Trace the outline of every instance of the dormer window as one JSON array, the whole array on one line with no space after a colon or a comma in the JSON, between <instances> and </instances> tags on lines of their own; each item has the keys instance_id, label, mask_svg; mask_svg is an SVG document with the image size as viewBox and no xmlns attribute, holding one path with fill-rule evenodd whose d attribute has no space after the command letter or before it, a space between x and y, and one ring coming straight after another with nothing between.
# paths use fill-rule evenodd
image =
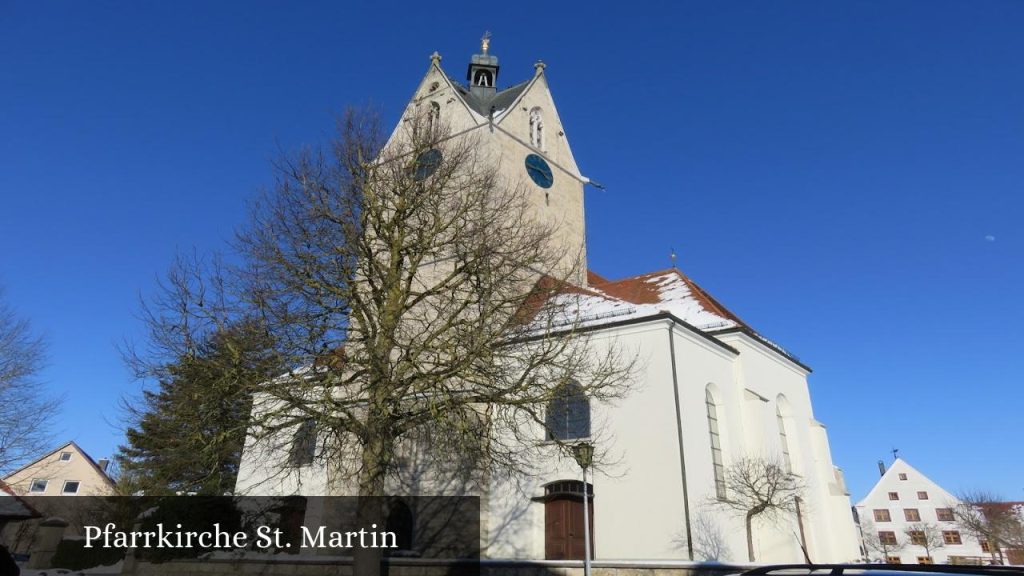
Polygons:
<instances>
[{"instance_id":1,"label":"dormer window","mask_svg":"<svg viewBox=\"0 0 1024 576\"><path fill-rule=\"evenodd\" d=\"M530 142L533 148L544 151L544 123L541 108L535 107L530 111L529 120Z\"/></svg>"}]
</instances>

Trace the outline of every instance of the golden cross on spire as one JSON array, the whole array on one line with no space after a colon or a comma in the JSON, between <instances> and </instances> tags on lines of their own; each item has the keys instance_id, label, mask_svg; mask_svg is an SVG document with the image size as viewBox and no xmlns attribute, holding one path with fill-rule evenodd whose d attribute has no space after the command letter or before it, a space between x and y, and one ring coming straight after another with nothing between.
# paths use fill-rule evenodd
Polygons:
<instances>
[{"instance_id":1,"label":"golden cross on spire","mask_svg":"<svg viewBox=\"0 0 1024 576\"><path fill-rule=\"evenodd\" d=\"M491 33L488 31L486 31L481 39L481 48L483 54L488 54L489 46L491 37Z\"/></svg>"}]
</instances>

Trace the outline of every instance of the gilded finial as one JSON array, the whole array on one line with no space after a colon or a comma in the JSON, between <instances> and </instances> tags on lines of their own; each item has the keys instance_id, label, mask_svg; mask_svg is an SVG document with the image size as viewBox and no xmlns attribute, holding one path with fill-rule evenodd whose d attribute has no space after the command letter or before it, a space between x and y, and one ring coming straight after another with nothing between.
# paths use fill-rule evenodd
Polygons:
<instances>
[{"instance_id":1,"label":"gilded finial","mask_svg":"<svg viewBox=\"0 0 1024 576\"><path fill-rule=\"evenodd\" d=\"M491 37L491 33L489 31L485 31L485 32L481 39L481 48L483 54L488 54L489 46Z\"/></svg>"}]
</instances>

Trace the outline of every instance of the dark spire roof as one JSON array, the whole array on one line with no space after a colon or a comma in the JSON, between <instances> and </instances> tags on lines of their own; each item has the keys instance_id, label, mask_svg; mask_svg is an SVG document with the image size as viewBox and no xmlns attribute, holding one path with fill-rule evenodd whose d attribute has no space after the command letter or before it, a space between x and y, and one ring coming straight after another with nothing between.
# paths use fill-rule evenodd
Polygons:
<instances>
[{"instance_id":1,"label":"dark spire roof","mask_svg":"<svg viewBox=\"0 0 1024 576\"><path fill-rule=\"evenodd\" d=\"M503 90L497 91L491 95L483 95L479 93L473 93L465 86L449 76L449 80L465 103L472 109L483 116L488 116L493 106L495 114L510 107L529 84L529 80L514 85Z\"/></svg>"}]
</instances>

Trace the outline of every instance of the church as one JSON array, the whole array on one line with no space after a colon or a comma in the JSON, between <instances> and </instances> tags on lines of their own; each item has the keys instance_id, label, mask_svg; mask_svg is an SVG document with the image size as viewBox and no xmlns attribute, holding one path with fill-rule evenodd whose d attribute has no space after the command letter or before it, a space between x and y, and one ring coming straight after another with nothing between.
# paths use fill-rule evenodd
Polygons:
<instances>
[{"instance_id":1,"label":"church","mask_svg":"<svg viewBox=\"0 0 1024 576\"><path fill-rule=\"evenodd\" d=\"M726 474L731 464L748 457L777 461L804 486L796 513L754 522L751 534L758 562L847 562L859 558L856 530L842 473L833 463L825 426L814 417L807 379L811 369L787 350L762 335L675 267L625 278L608 278L595 271L582 271L572 280L581 323L597 347L612 341L639 353L638 386L614 405L580 402L572 409L585 411L559 432L561 439L602 442L601 449L615 455L615 465L597 470L583 483L579 466L565 459L551 462L543 475L526 479L514 490L496 478L482 491L481 549L484 558L536 560L582 559L584 511L592 525L591 557L597 560L748 560L744 518L718 504L730 497ZM500 67L485 38L480 52L469 59L465 85L446 72L436 52L402 117L424 112L444 120L455 134L475 133L510 179L522 179L539 218L555 226L566 254L587 254L583 189L591 183L578 167L550 90L545 65L537 61L529 79L501 88ZM240 467L236 493L254 495L327 495L326 467L311 462L295 480L283 483L265 483L264 459L247 443ZM602 422L607 432L591 438L591 422Z\"/></svg>"}]
</instances>

